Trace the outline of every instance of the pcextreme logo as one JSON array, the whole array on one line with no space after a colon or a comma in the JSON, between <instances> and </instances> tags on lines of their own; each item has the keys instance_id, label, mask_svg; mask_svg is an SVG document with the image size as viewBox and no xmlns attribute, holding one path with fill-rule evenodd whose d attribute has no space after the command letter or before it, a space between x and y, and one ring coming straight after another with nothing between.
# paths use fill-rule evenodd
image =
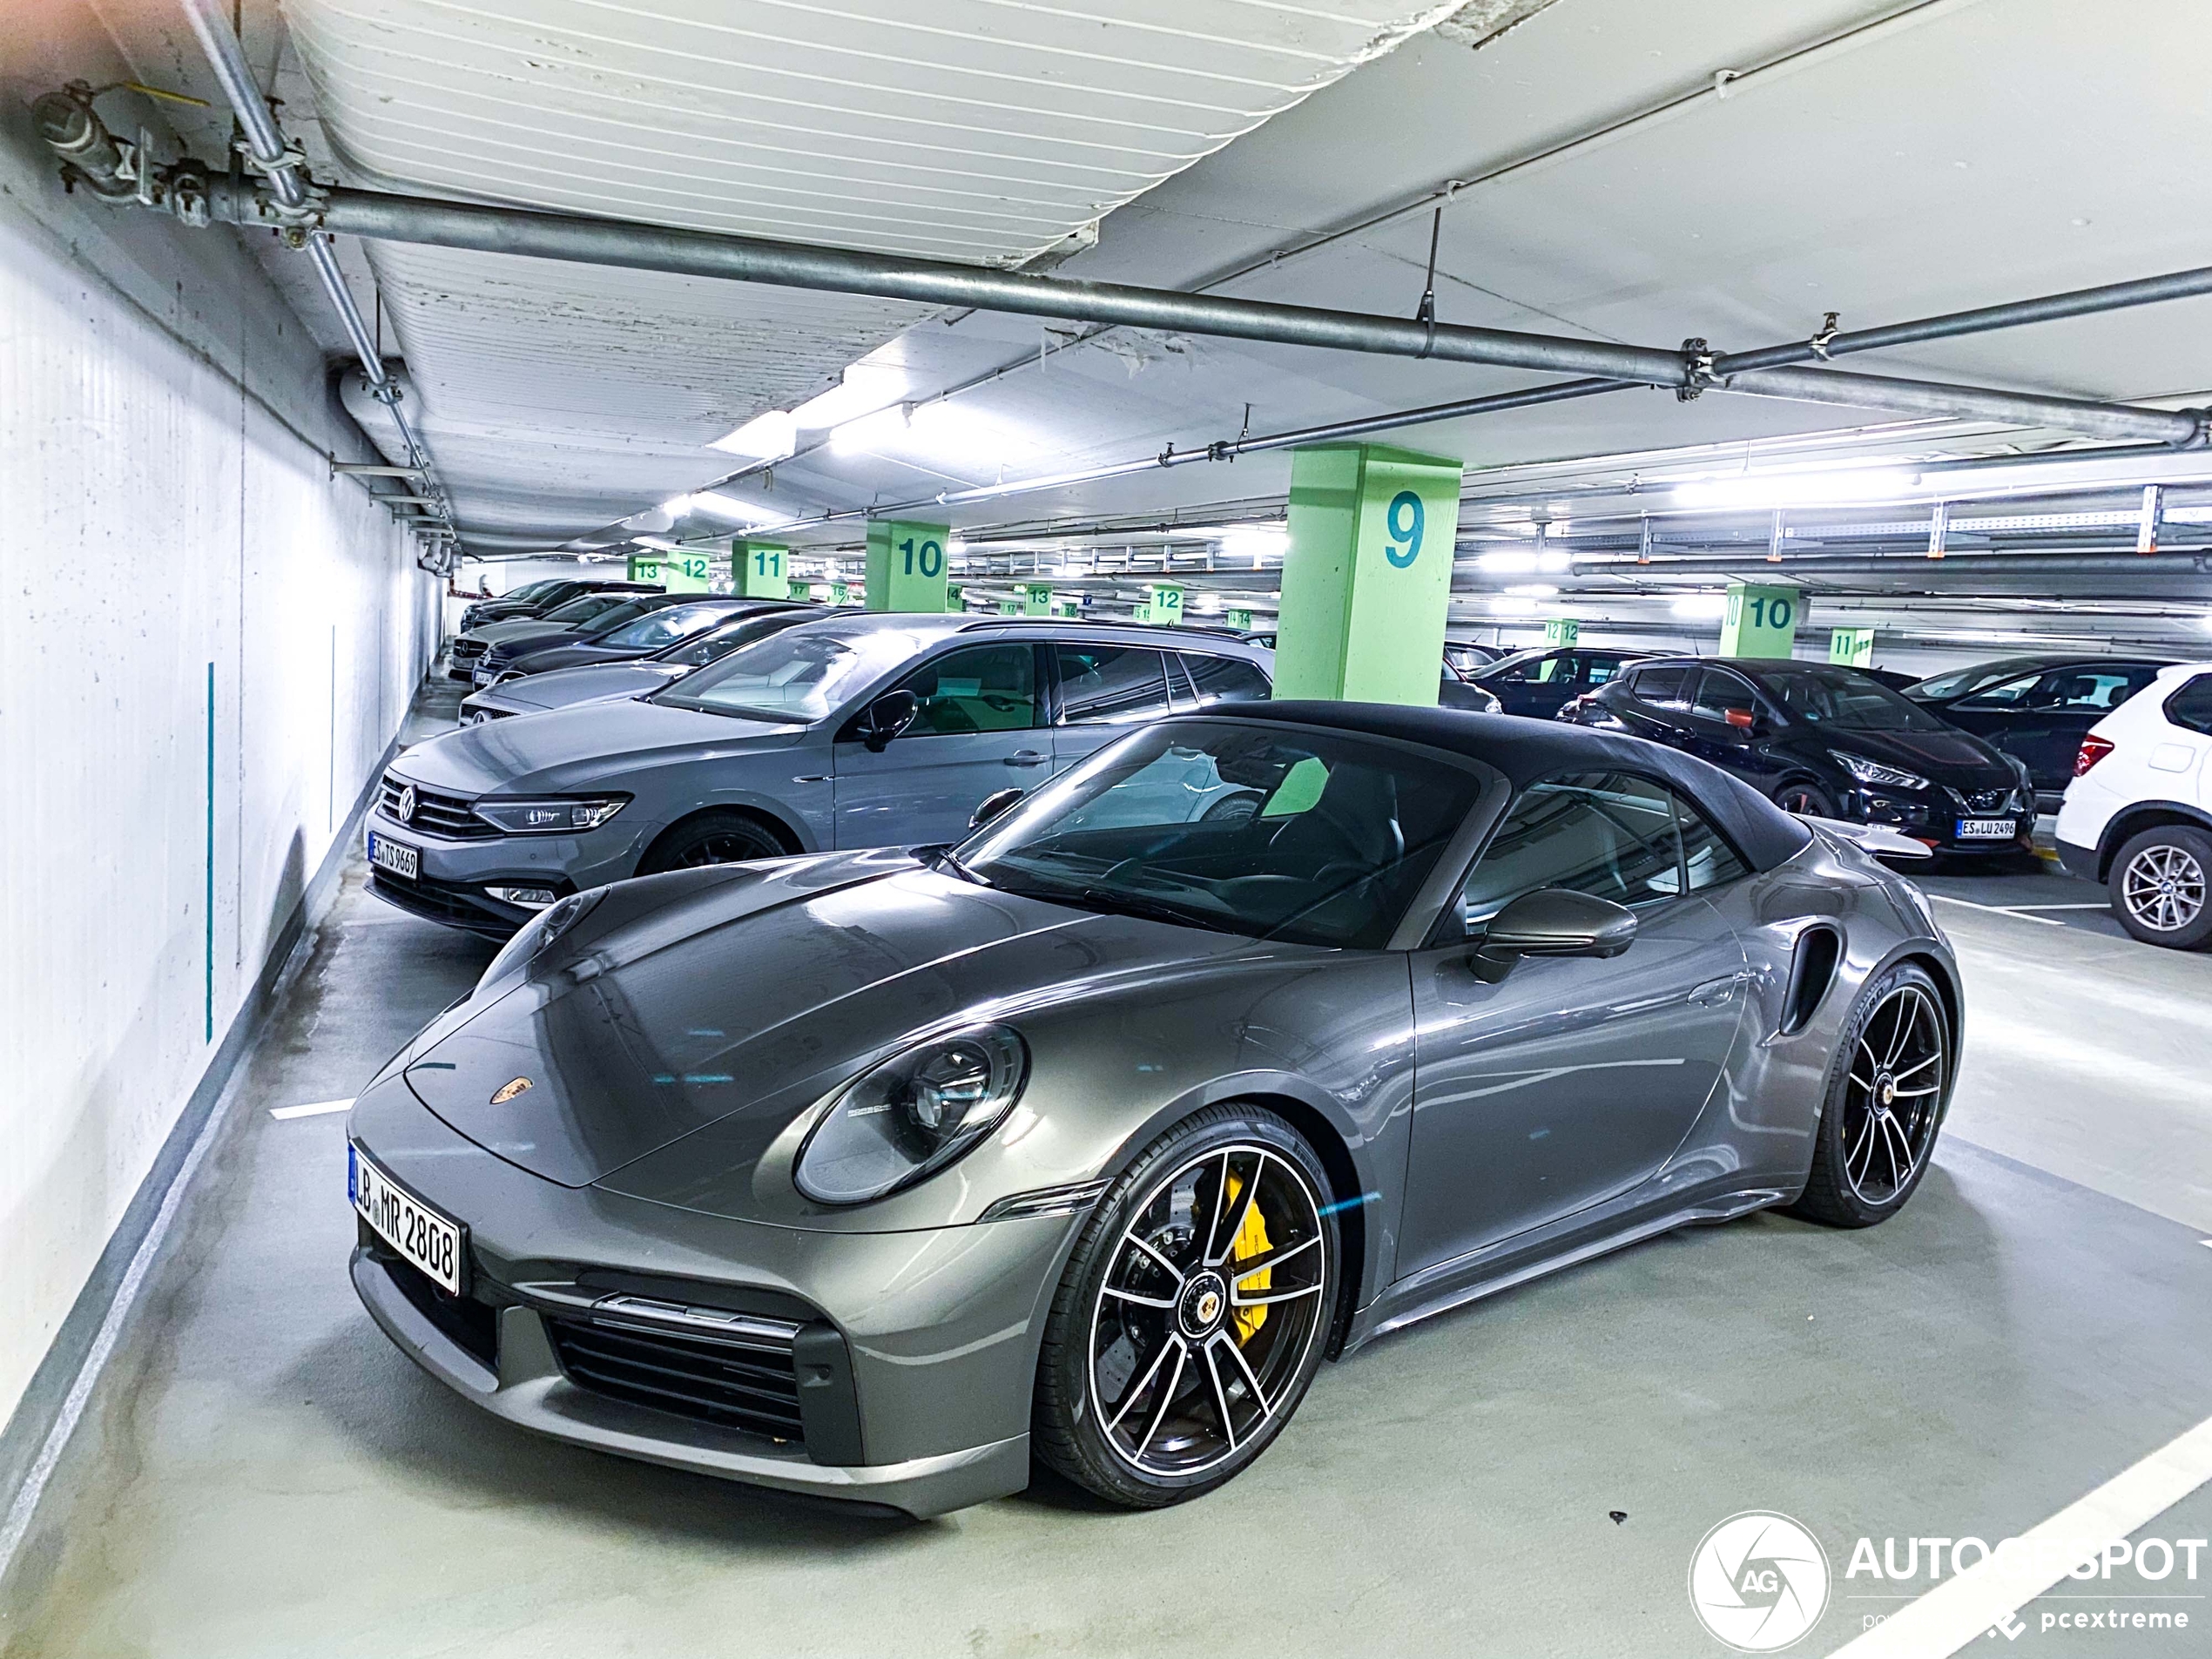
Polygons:
<instances>
[{"instance_id":1,"label":"pcextreme logo","mask_svg":"<svg viewBox=\"0 0 2212 1659\"><path fill-rule=\"evenodd\" d=\"M1716 1640L1742 1653L1769 1653L1788 1647L1803 1638L1819 1620L1829 1601L1831 1569L1822 1545L1808 1530L1791 1518L1770 1512L1748 1511L1729 1517L1710 1530L1693 1552L1689 1577L1689 1597L1698 1620Z\"/></svg>"}]
</instances>

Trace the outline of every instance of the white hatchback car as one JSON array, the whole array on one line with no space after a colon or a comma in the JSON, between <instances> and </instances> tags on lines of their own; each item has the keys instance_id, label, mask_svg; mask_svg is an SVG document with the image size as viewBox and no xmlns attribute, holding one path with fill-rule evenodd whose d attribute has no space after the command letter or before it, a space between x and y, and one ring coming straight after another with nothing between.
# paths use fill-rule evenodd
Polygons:
<instances>
[{"instance_id":1,"label":"white hatchback car","mask_svg":"<svg viewBox=\"0 0 2212 1659\"><path fill-rule=\"evenodd\" d=\"M2129 934L2147 942L2177 949L2196 949L2212 938L2212 663L2166 667L2153 682L2093 727L2082 744L2055 825L2059 852L2069 873L2107 884L2114 912Z\"/></svg>"}]
</instances>

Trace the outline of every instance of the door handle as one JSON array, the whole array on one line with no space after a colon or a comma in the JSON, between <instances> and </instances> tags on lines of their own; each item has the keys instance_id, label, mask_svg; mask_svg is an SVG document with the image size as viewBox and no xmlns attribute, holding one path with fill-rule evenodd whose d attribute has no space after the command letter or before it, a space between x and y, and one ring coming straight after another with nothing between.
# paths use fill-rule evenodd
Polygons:
<instances>
[{"instance_id":1,"label":"door handle","mask_svg":"<svg viewBox=\"0 0 2212 1659\"><path fill-rule=\"evenodd\" d=\"M1048 763L1049 757L1036 751L1023 749L1004 758L1003 764L1012 767L1032 767Z\"/></svg>"},{"instance_id":2,"label":"door handle","mask_svg":"<svg viewBox=\"0 0 2212 1659\"><path fill-rule=\"evenodd\" d=\"M1731 998L1741 974L1731 975L1707 981L1693 988L1689 995L1689 1001L1701 1006L1715 1007L1725 1004Z\"/></svg>"}]
</instances>

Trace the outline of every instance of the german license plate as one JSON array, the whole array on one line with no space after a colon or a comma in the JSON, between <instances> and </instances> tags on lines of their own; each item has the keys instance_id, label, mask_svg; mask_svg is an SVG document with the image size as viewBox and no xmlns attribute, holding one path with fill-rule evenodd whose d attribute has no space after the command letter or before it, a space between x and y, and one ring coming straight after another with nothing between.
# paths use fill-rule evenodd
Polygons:
<instances>
[{"instance_id":1,"label":"german license plate","mask_svg":"<svg viewBox=\"0 0 2212 1659\"><path fill-rule=\"evenodd\" d=\"M418 879L420 871L420 849L395 840L372 831L368 838L368 855L372 866L411 880Z\"/></svg>"},{"instance_id":2,"label":"german license plate","mask_svg":"<svg viewBox=\"0 0 2212 1659\"><path fill-rule=\"evenodd\" d=\"M462 1227L394 1184L358 1146L349 1142L348 1191L356 1213L395 1251L453 1295L461 1292L463 1258Z\"/></svg>"},{"instance_id":3,"label":"german license plate","mask_svg":"<svg viewBox=\"0 0 2212 1659\"><path fill-rule=\"evenodd\" d=\"M2008 840L2015 838L2017 827L2016 819L2007 817L1991 819L1962 819L1957 821L1956 838L1961 840Z\"/></svg>"}]
</instances>

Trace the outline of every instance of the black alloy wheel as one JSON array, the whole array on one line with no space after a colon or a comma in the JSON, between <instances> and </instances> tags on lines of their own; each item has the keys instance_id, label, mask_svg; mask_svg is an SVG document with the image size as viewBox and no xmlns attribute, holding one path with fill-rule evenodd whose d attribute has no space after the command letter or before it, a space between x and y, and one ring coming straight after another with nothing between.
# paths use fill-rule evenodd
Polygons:
<instances>
[{"instance_id":1,"label":"black alloy wheel","mask_svg":"<svg viewBox=\"0 0 2212 1659\"><path fill-rule=\"evenodd\" d=\"M1878 1224L1899 1210L1925 1174L1945 1111L1955 1069L1948 1019L1938 988L1925 969L1903 962L1882 974L1864 992L1847 1022L1833 1062L1807 1187L1792 1212L1835 1226L1862 1227Z\"/></svg>"},{"instance_id":2,"label":"black alloy wheel","mask_svg":"<svg viewBox=\"0 0 2212 1659\"><path fill-rule=\"evenodd\" d=\"M664 834L639 863L639 875L660 873L677 870L780 858L790 855L779 838L760 820L739 813L720 812L703 814Z\"/></svg>"},{"instance_id":3,"label":"black alloy wheel","mask_svg":"<svg viewBox=\"0 0 2212 1659\"><path fill-rule=\"evenodd\" d=\"M1198 1496L1228 1481L1258 1457L1293 1414L1317 1371L1337 1299L1339 1242L1325 1172L1311 1147L1288 1123L1257 1107L1215 1108L1172 1129L1137 1159L1094 1211L1064 1273L1048 1324L1034 1403L1033 1444L1041 1460L1093 1494L1123 1507L1155 1507Z\"/></svg>"},{"instance_id":4,"label":"black alloy wheel","mask_svg":"<svg viewBox=\"0 0 2212 1659\"><path fill-rule=\"evenodd\" d=\"M1838 817L1838 809L1834 801L1820 786L1809 779L1799 779L1787 781L1777 790L1773 799L1782 810L1791 813L1832 819Z\"/></svg>"}]
</instances>

